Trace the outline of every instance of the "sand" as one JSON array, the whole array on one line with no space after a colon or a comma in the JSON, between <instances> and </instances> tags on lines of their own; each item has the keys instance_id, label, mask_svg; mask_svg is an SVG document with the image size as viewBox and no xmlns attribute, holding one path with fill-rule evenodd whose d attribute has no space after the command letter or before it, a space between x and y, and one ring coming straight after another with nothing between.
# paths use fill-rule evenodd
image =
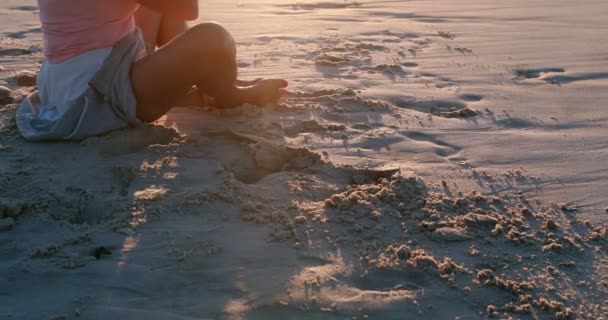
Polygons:
<instances>
[{"instance_id":1,"label":"sand","mask_svg":"<svg viewBox=\"0 0 608 320\"><path fill-rule=\"evenodd\" d=\"M279 105L258 106L246 105L228 110L177 107L155 124L71 143L25 143L17 132L14 120L16 105L35 88L30 86L43 56L35 1L4 0L0 5L0 255L0 317L11 319L503 319L605 319L608 312L608 161L608 114L604 107L608 97L608 48L605 44L608 6L604 1L510 1L479 0L276 2L267 0L201 2L201 20L220 20L238 40L240 77L284 77L290 81L290 92Z\"/></svg>"}]
</instances>

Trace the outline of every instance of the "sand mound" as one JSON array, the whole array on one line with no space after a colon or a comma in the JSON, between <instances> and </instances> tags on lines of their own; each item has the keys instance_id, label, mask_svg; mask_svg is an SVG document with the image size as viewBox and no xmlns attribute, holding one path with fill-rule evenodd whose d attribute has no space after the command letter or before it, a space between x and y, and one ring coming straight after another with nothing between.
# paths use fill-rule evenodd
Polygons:
<instances>
[{"instance_id":1,"label":"sand mound","mask_svg":"<svg viewBox=\"0 0 608 320\"><path fill-rule=\"evenodd\" d=\"M314 206L303 204L298 208L306 227L296 229L305 237L313 229L322 228L344 255L350 249L355 254L353 272L368 273L374 270L391 270L408 273L421 273L426 278L444 279L448 296L468 295L478 304L487 306L485 316L526 315L536 317L574 318L574 314L586 314L595 308L593 304L597 293L606 294L605 282L593 285L585 280L585 275L600 272L596 263L605 259L605 251L597 249L606 245L605 227L592 228L558 207L533 204L520 195L507 193L493 196L485 196L475 192L450 196L436 187L428 188L422 180L398 174L388 179L382 179L377 183L354 186L332 196ZM416 287L429 287L422 281ZM425 300L423 293L416 299Z\"/></svg>"}]
</instances>

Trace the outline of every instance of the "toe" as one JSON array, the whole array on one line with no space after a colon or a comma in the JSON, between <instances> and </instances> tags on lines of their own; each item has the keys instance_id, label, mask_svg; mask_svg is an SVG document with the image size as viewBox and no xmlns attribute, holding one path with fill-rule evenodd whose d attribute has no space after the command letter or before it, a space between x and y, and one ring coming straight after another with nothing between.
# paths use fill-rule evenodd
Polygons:
<instances>
[{"instance_id":1,"label":"toe","mask_svg":"<svg viewBox=\"0 0 608 320\"><path fill-rule=\"evenodd\" d=\"M279 88L284 88L288 86L288 82L286 80L282 79L277 79L277 83Z\"/></svg>"},{"instance_id":2,"label":"toe","mask_svg":"<svg viewBox=\"0 0 608 320\"><path fill-rule=\"evenodd\" d=\"M257 79L249 80L243 80L237 79L236 81L236 85L245 87L248 86L252 86L264 79L262 78L255 78Z\"/></svg>"}]
</instances>

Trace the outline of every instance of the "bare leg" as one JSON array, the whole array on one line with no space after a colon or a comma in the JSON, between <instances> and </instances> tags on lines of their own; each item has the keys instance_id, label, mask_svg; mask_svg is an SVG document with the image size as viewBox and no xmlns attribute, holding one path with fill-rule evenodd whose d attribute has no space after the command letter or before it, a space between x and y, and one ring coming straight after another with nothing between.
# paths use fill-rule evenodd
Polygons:
<instances>
[{"instance_id":1,"label":"bare leg","mask_svg":"<svg viewBox=\"0 0 608 320\"><path fill-rule=\"evenodd\" d=\"M157 47L161 47L168 43L179 35L188 30L188 26L186 22L182 20L173 18L169 16L161 16L155 13L160 19L159 29L158 29L156 34L153 34ZM199 84L199 88L194 89L183 99L177 102L176 106L210 105L212 99L201 90L205 89ZM244 87L253 85L263 79L259 78L250 81L236 80L235 85Z\"/></svg>"},{"instance_id":2,"label":"bare leg","mask_svg":"<svg viewBox=\"0 0 608 320\"><path fill-rule=\"evenodd\" d=\"M135 15L136 24L142 31L143 37L146 44L146 49L149 54L153 53L157 47L163 46L174 38L188 29L187 23L182 20L169 18L158 13L141 5ZM201 99L201 95L196 89L190 91L187 95L176 101L175 106L201 106L206 103Z\"/></svg>"},{"instance_id":3,"label":"bare leg","mask_svg":"<svg viewBox=\"0 0 608 320\"><path fill-rule=\"evenodd\" d=\"M161 47L169 42L180 34L184 32L189 28L185 21L165 16L162 15L145 7L141 6L135 14L136 25L142 30L149 54L155 51L157 47ZM263 79L261 77L256 79L247 81L236 79L236 85L241 86L251 86Z\"/></svg>"},{"instance_id":4,"label":"bare leg","mask_svg":"<svg viewBox=\"0 0 608 320\"><path fill-rule=\"evenodd\" d=\"M178 101L185 96L195 84L202 91L214 97L216 103L221 106L230 106L245 103L261 104L278 100L284 92L283 88L287 86L286 81L278 79L270 79L262 80L250 86L240 87L236 85L236 49L234 41L228 32L218 24L212 23L204 23L187 30L154 52L134 64L131 71L131 80L138 103L137 114L140 119L147 121L154 121L165 113Z\"/></svg>"}]
</instances>

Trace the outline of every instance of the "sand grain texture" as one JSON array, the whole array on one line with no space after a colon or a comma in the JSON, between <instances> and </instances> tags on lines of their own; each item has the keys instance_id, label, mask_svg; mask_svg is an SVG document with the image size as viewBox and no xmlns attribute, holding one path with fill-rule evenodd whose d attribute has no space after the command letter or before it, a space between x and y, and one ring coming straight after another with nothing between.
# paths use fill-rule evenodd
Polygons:
<instances>
[{"instance_id":1,"label":"sand grain texture","mask_svg":"<svg viewBox=\"0 0 608 320\"><path fill-rule=\"evenodd\" d=\"M258 107L246 105L228 110L208 110L192 107L174 109L155 124L70 143L26 143L19 136L14 119L17 104L35 87L35 71L44 57L35 1L5 0L0 6L0 275L0 317L16 319L435 319L605 319L608 312L608 217L605 212L608 202L608 111L608 49L605 45L608 5L605 1L526 1L438 0L401 2L341 1L280 3L264 0L204 3L201 19L222 21L238 41L241 78L282 77L290 80L290 91L280 105Z\"/></svg>"}]
</instances>

